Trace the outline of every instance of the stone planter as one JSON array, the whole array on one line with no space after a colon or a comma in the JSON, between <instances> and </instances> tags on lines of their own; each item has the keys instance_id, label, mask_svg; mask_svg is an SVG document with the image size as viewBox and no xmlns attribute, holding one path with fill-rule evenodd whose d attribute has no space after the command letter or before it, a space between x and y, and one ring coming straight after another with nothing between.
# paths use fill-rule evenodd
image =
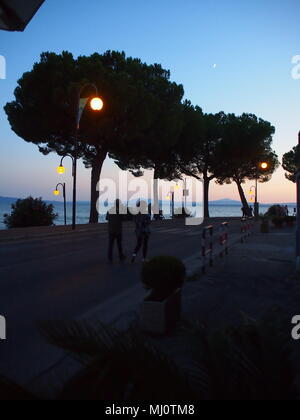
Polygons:
<instances>
[{"instance_id":1,"label":"stone planter","mask_svg":"<svg viewBox=\"0 0 300 420\"><path fill-rule=\"evenodd\" d=\"M153 301L145 299L141 306L140 311L140 326L143 331L156 335L164 335L169 331L174 328L179 321L181 316L181 299L182 293L181 289L176 289L166 300L161 302Z\"/></svg>"},{"instance_id":2,"label":"stone planter","mask_svg":"<svg viewBox=\"0 0 300 420\"><path fill-rule=\"evenodd\" d=\"M270 229L270 226L268 221L264 221L263 223L262 221L261 228L261 233L269 233Z\"/></svg>"}]
</instances>

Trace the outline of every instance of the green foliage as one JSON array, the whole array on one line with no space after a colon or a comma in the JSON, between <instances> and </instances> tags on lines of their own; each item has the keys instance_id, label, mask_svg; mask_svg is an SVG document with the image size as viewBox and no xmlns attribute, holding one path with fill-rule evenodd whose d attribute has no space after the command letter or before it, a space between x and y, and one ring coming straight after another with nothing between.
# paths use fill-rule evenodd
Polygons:
<instances>
[{"instance_id":1,"label":"green foliage","mask_svg":"<svg viewBox=\"0 0 300 420\"><path fill-rule=\"evenodd\" d=\"M179 337L188 349L188 358L174 359L155 347L136 329L132 328L125 332L119 332L110 327L98 323L94 324L83 321L47 322L41 325L42 331L48 342L66 351L82 365L82 369L73 378L63 385L63 390L57 396L57 400L113 400L117 401L136 400L186 401L197 400L296 400L298 396L295 384L295 370L291 360L290 338L287 330L278 313L272 312L260 321L252 320L245 316L242 325L230 327L212 334L206 332L200 324L186 324ZM35 399L27 391L0 377L0 399Z\"/></svg>"},{"instance_id":2,"label":"green foliage","mask_svg":"<svg viewBox=\"0 0 300 420\"><path fill-rule=\"evenodd\" d=\"M192 390L188 383L187 376L183 371L179 369L172 359L159 351L145 339L138 331L133 328L126 332L119 332L110 327L98 323L94 325L84 322L49 322L43 324L43 332L50 343L63 349L70 353L84 365L84 369L66 384L62 393L60 399L88 400L92 399L101 400L166 400L186 400L193 396Z\"/></svg>"},{"instance_id":3,"label":"green foliage","mask_svg":"<svg viewBox=\"0 0 300 420\"><path fill-rule=\"evenodd\" d=\"M29 197L23 200L19 200L14 204L12 204L12 211L10 215L4 214L4 224L9 228L33 227L44 226L52 226L54 222L58 215L54 213L54 208L52 204L47 205L41 198L36 199Z\"/></svg>"},{"instance_id":4,"label":"green foliage","mask_svg":"<svg viewBox=\"0 0 300 420\"><path fill-rule=\"evenodd\" d=\"M217 114L204 114L200 108L192 106L190 102L185 102L183 106L184 123L179 142L175 151L175 160L181 172L193 177L204 180L204 206L205 218L209 215L208 207L209 197L209 184L215 177L219 184L229 184L233 182L237 184L243 206L248 208L248 203L241 185L247 180L257 179L261 182L268 182L279 164L277 156L271 147L275 128L268 122L258 118L251 114L245 114L238 116L221 112ZM262 160L268 162L268 170L261 170L259 164Z\"/></svg>"},{"instance_id":5,"label":"green foliage","mask_svg":"<svg viewBox=\"0 0 300 420\"><path fill-rule=\"evenodd\" d=\"M287 179L295 183L296 181L296 174L298 170L299 166L300 159L299 146L295 146L289 153L284 154L282 162L283 169L288 172L285 175Z\"/></svg>"},{"instance_id":6,"label":"green foliage","mask_svg":"<svg viewBox=\"0 0 300 420\"><path fill-rule=\"evenodd\" d=\"M194 367L191 373L195 379L195 384L202 399L215 400L290 400L298 398L295 383L295 372L291 360L291 350L289 344L290 337L279 313L272 311L260 321L256 321L244 316L244 323L237 327L230 328L208 335L200 325L191 327L191 333L194 338L194 354L195 360Z\"/></svg>"},{"instance_id":7,"label":"green foliage","mask_svg":"<svg viewBox=\"0 0 300 420\"><path fill-rule=\"evenodd\" d=\"M174 257L164 256L156 257L143 265L142 272L142 281L146 289L151 290L154 298L163 299L170 295L174 291L179 288L181 288L184 282L186 274L186 269L183 263L178 259Z\"/></svg>"},{"instance_id":8,"label":"green foliage","mask_svg":"<svg viewBox=\"0 0 300 420\"><path fill-rule=\"evenodd\" d=\"M25 73L19 81L15 93L15 100L5 106L5 110L12 129L19 137L38 146L41 153L46 155L53 151L61 155L68 153L74 155L74 140L78 103L78 94L81 87L89 83L95 84L104 102L104 109L99 113L92 112L87 106L81 119L77 156L83 158L86 167L92 167L91 222L97 222L98 216L96 205L99 194L97 187L103 163L109 154L123 168L132 169L134 173L141 173L139 168L156 168L162 177L169 177L173 169L171 151L177 141L181 126L181 102L184 92L182 86L170 81L170 72L164 69L159 64L148 65L137 59L126 57L125 52L108 51L101 55L96 53L88 57L84 56L75 59L71 53L65 52L58 54L46 52L41 55L40 62L36 63L30 72ZM88 85L82 95L90 96L95 93Z\"/></svg>"}]
</instances>

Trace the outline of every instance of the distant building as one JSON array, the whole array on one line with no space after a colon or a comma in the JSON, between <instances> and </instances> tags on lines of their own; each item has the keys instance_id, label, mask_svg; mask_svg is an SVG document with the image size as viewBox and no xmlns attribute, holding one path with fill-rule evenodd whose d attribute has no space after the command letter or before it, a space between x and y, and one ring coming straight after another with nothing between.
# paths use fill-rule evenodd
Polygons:
<instances>
[{"instance_id":1,"label":"distant building","mask_svg":"<svg viewBox=\"0 0 300 420\"><path fill-rule=\"evenodd\" d=\"M15 31L24 31L24 30L30 21L44 2L46 0L0 0L0 30Z\"/></svg>"}]
</instances>

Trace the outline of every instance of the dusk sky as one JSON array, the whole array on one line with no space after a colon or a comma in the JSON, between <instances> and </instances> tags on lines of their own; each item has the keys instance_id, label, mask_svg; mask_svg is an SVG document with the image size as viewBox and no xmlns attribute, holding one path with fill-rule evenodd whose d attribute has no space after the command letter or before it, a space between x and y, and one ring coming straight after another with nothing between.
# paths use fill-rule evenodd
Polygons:
<instances>
[{"instance_id":1,"label":"dusk sky","mask_svg":"<svg viewBox=\"0 0 300 420\"><path fill-rule=\"evenodd\" d=\"M300 122L300 81L292 78L292 57L300 54L300 36L299 27L300 5L299 0L257 0L251 1L155 0L112 0L108 2L96 0L47 0L23 34L0 32L0 55L5 57L7 64L7 79L0 81L0 145L1 149L0 184L0 196L26 197L30 195L53 199L52 190L60 179L55 171L59 160L55 154L45 157L39 153L37 147L18 138L11 130L3 109L4 104L12 100L17 81L25 71L30 70L43 51L53 51L57 53L68 50L76 56L111 50L125 51L127 55L140 58L149 64L158 62L171 71L171 79L184 85L185 95L193 104L201 106L205 112L232 112L238 114L249 112L269 121L277 128L273 146L280 157L296 145ZM270 183L260 186L260 202L295 202L295 186L284 178L284 172L280 168ZM78 199L88 201L90 193L90 172L80 164L78 187ZM235 185L219 187L213 183L210 200L224 198L240 199ZM105 163L104 176L115 176L117 169L111 161ZM71 188L71 164L67 162L69 175L64 178Z\"/></svg>"}]
</instances>

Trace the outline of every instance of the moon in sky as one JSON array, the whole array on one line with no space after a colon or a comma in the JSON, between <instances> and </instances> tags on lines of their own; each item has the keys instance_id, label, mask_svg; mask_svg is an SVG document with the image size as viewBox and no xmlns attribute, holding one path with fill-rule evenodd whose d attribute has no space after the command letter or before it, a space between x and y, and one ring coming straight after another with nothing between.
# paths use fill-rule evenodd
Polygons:
<instances>
[{"instance_id":1,"label":"moon in sky","mask_svg":"<svg viewBox=\"0 0 300 420\"><path fill-rule=\"evenodd\" d=\"M217 64L214 64L213 67L215 70L217 68Z\"/></svg>"}]
</instances>

